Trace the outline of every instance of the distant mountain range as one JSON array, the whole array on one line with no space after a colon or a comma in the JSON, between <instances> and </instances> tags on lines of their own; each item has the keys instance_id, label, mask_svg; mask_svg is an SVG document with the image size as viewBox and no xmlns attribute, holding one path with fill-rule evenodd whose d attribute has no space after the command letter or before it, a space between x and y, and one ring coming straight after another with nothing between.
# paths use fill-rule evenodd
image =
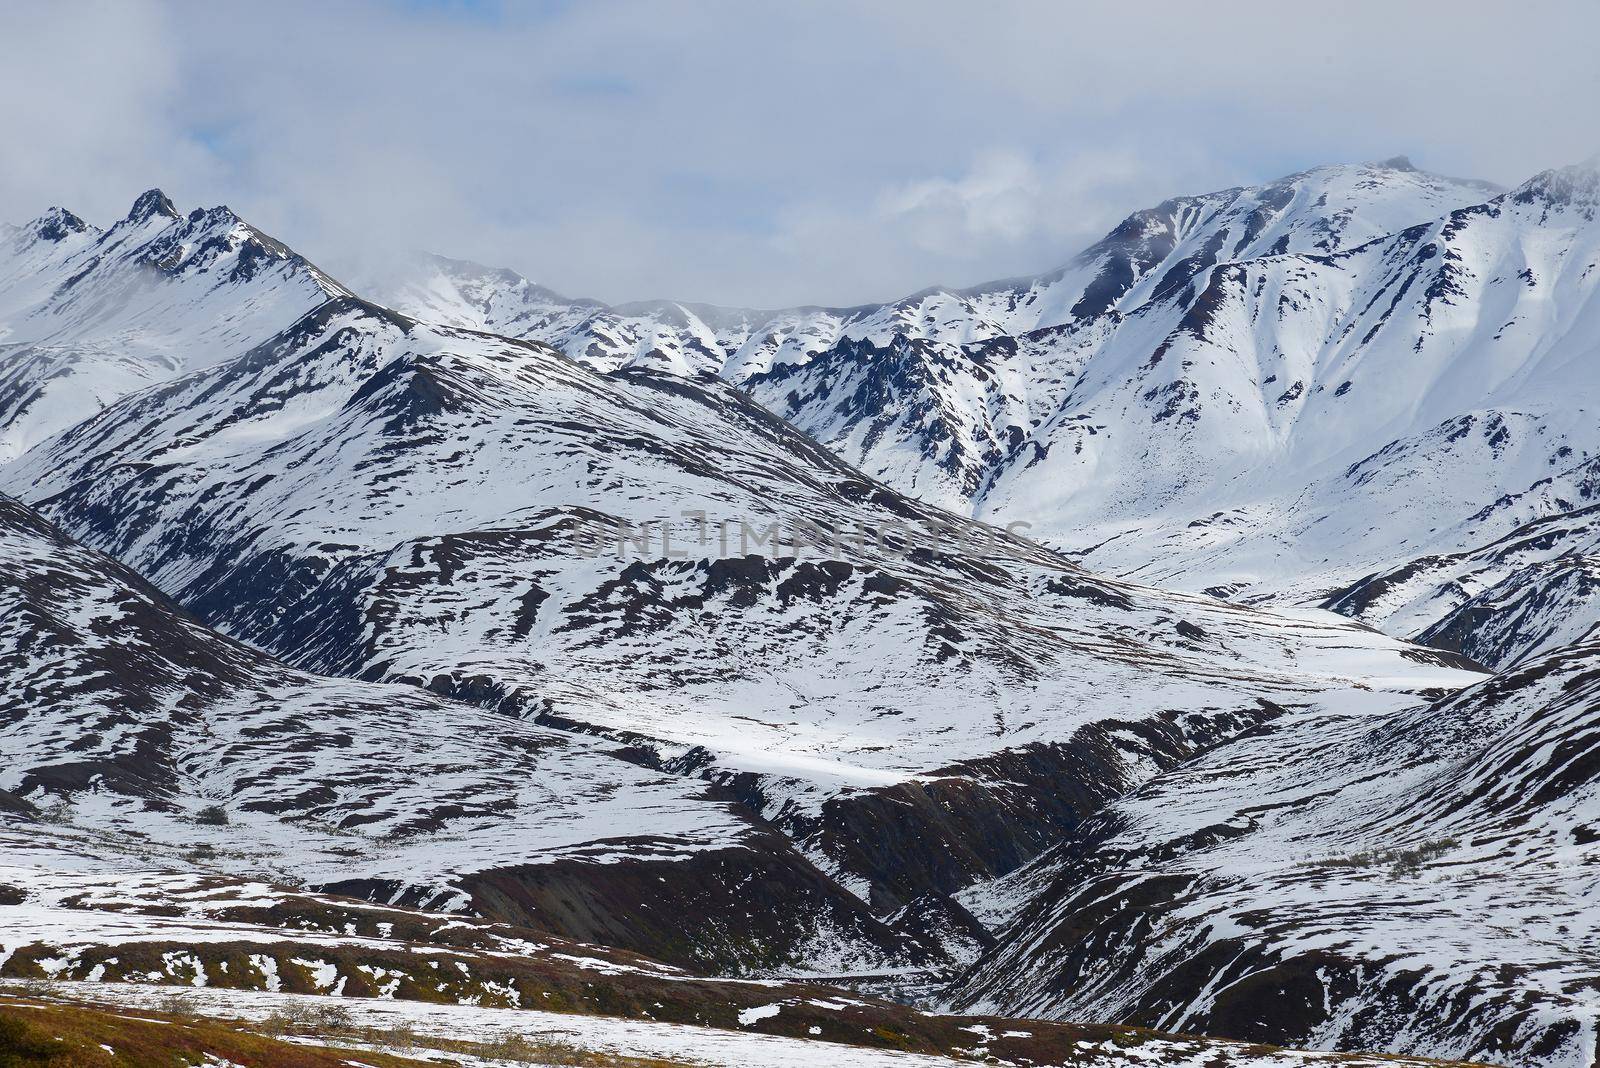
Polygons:
<instances>
[{"instance_id":1,"label":"distant mountain range","mask_svg":"<svg viewBox=\"0 0 1600 1068\"><path fill-rule=\"evenodd\" d=\"M1381 164L1321 167L1265 185L1173 200L1134 215L1060 271L956 291L935 288L884 306L758 312L669 303L612 307L562 299L507 272L431 257L385 295L400 310L548 342L597 369L645 366L727 379L867 473L927 502L992 522L1027 522L1031 535L1103 572L1255 602L1328 604L1400 636L1419 637L1498 667L1578 637L1591 613L1581 516L1591 502L1597 380L1584 361L1600 344L1600 231L1594 223L1600 185L1594 165L1545 172L1512 191L1420 172L1402 157Z\"/></svg>"}]
</instances>

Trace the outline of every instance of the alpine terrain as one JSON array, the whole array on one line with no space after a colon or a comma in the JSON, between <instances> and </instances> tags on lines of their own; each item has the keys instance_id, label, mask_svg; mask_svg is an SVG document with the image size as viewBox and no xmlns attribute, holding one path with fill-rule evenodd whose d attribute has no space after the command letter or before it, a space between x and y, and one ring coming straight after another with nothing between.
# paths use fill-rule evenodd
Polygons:
<instances>
[{"instance_id":1,"label":"alpine terrain","mask_svg":"<svg viewBox=\"0 0 1600 1068\"><path fill-rule=\"evenodd\" d=\"M1511 189L1423 172L1401 157L1165 201L1128 218L1057 271L857 307L772 310L568 299L511 271L424 253L343 283L224 207L181 211L157 189L104 229L60 207L0 235L0 1039L115 1051L155 1026L186 1028L203 1063L420 1063L582 1063L1162 1065L1469 1063L1587 1068L1600 1059L1600 749L1600 429L1600 167L1550 169Z\"/></svg>"}]
</instances>

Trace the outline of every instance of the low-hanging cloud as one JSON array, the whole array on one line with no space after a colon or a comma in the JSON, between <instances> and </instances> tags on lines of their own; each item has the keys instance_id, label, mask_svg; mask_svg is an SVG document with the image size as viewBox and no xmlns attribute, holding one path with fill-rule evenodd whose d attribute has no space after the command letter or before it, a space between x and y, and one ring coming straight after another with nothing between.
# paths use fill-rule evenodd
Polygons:
<instances>
[{"instance_id":1,"label":"low-hanging cloud","mask_svg":"<svg viewBox=\"0 0 1600 1068\"><path fill-rule=\"evenodd\" d=\"M531 4L383 2L188 5L147 0L86 1L0 10L6 167L0 170L0 218L22 219L58 202L107 223L143 188L161 184L183 205L226 203L338 273L365 274L416 246L515 267L562 292L620 300L659 296L760 305L868 302L936 283L962 285L1059 264L1129 211L1170 195L1270 177L1319 162L1408 154L1428 168L1515 183L1540 168L1586 157L1600 147L1600 76L1590 54L1600 8L1588 3L1531 3L1512 15L1489 3L1342 4L1318 12L1259 2L1101 6L935 0L854 4L588 2Z\"/></svg>"}]
</instances>

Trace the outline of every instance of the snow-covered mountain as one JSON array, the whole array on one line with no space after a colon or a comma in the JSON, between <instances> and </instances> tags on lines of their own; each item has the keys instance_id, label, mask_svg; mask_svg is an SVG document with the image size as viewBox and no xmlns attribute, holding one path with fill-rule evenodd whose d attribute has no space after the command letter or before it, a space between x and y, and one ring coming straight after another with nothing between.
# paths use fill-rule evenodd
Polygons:
<instances>
[{"instance_id":1,"label":"snow-covered mountain","mask_svg":"<svg viewBox=\"0 0 1600 1068\"><path fill-rule=\"evenodd\" d=\"M1571 1065L1592 1054L1591 952L1572 932L1587 922L1589 647L1593 616L1594 389L1597 172L1551 171L1507 193L1391 162L1326 168L1140 211L1059 272L859 308L763 312L663 302L615 307L569 300L509 273L436 258L369 301L221 208L182 216L156 191L104 233L61 210L0 236L0 436L0 599L0 808L67 836L66 856L103 831L234 880L257 878L419 909L455 909L718 971L894 972L920 983L984 954L955 991L958 1003L1307 1043ZM1490 680L1451 650L1511 671Z\"/></svg>"},{"instance_id":2,"label":"snow-covered mountain","mask_svg":"<svg viewBox=\"0 0 1600 1068\"><path fill-rule=\"evenodd\" d=\"M892 932L736 805L712 798L701 781L640 766L620 745L529 724L405 686L311 676L209 631L120 564L76 544L36 514L0 496L0 751L0 790L67 824L165 851L171 863L198 859L212 871L520 922L712 968L762 968L802 960L810 966L903 965L930 959L915 938ZM697 906L685 917L653 919L676 896ZM722 888L728 880L765 884L757 900Z\"/></svg>"},{"instance_id":3,"label":"snow-covered mountain","mask_svg":"<svg viewBox=\"0 0 1600 1068\"><path fill-rule=\"evenodd\" d=\"M890 305L858 309L703 315L688 305L578 311L554 330L525 329L604 370L639 361L725 377L862 469L915 497L995 522L1027 522L1030 534L1103 570L1162 585L1291 603L1333 602L1398 635L1421 636L1499 663L1573 638L1593 622L1567 546L1544 554L1562 561L1549 591L1532 601L1494 589L1510 572L1503 565L1439 563L1486 553L1524 527L1590 504L1589 466L1599 450L1589 406L1598 403L1589 359L1600 345L1594 286L1600 275L1594 165L1547 171L1512 191L1425 174L1400 158L1383 164L1318 168L1267 185L1175 200L1133 216L1061 272L959 292L932 290ZM498 287L485 272L437 260L415 285L439 295L469 276L481 286L476 301L440 298L430 307L402 288L397 304L468 320ZM1346 588L1403 571L1406 608ZM1470 642L1452 620L1465 611L1488 627ZM606 342L625 319L639 347ZM762 319L752 334L736 324Z\"/></svg>"},{"instance_id":4,"label":"snow-covered mountain","mask_svg":"<svg viewBox=\"0 0 1600 1068\"><path fill-rule=\"evenodd\" d=\"M601 733L640 747L641 759L724 784L881 915L1016 867L1098 804L1194 751L1289 708L1341 694L1356 702L1461 685L1474 677L1422 652L1316 613L1287 617L1092 578L1052 551L917 503L863 476L724 383L635 369L602 374L536 343L425 323L340 293L244 353L127 396L9 464L0 481L88 544L116 556L213 626L312 671L423 685L440 694L560 727ZM596 542L595 535L620 526L629 540Z\"/></svg>"},{"instance_id":5,"label":"snow-covered mountain","mask_svg":"<svg viewBox=\"0 0 1600 1068\"><path fill-rule=\"evenodd\" d=\"M120 396L194 368L233 357L344 289L291 250L245 223L224 206L181 216L158 189L139 196L127 216L103 232L60 207L0 237L0 462L14 458L35 443L75 423Z\"/></svg>"},{"instance_id":6,"label":"snow-covered mountain","mask_svg":"<svg viewBox=\"0 0 1600 1068\"><path fill-rule=\"evenodd\" d=\"M1432 705L1378 716L1342 713L1284 716L1121 798L1039 860L988 891L979 909L1023 903L998 947L965 978L954 999L964 1009L1131 1023L1322 1048L1388 1049L1517 1065L1584 1068L1596 1058L1597 903L1600 896L1594 843L1600 841L1599 646L1583 643L1550 653Z\"/></svg>"},{"instance_id":7,"label":"snow-covered mountain","mask_svg":"<svg viewBox=\"0 0 1600 1068\"><path fill-rule=\"evenodd\" d=\"M1183 301L1143 307L1090 349L1076 392L1083 429L1064 434L1032 466L1000 476L988 507L1062 529L1074 524L1090 563L1182 584L1241 584L1265 593L1311 596L1386 565L1429 553L1473 547L1540 514L1531 488L1580 465L1596 451L1587 398L1595 386L1586 364L1600 338L1593 287L1600 278L1600 231L1594 222L1596 171L1582 168L1542 175L1511 192L1338 255L1272 257L1214 267ZM1507 496L1519 498L1524 510L1503 506Z\"/></svg>"},{"instance_id":8,"label":"snow-covered mountain","mask_svg":"<svg viewBox=\"0 0 1600 1068\"><path fill-rule=\"evenodd\" d=\"M415 684L513 714L645 745L656 761L726 782L876 908L888 910L1014 867L1101 800L1279 708L1362 686L1403 692L1465 684L1471 676L1329 615L1290 618L1093 579L1051 552L905 499L840 462L727 386L640 371L605 377L536 344L422 323L341 296L243 356L125 398L10 465L3 481L82 539L126 562L211 624L312 670ZM587 539L624 523L635 533L622 550ZM807 523L842 534L842 545L818 550Z\"/></svg>"},{"instance_id":9,"label":"snow-covered mountain","mask_svg":"<svg viewBox=\"0 0 1600 1068\"><path fill-rule=\"evenodd\" d=\"M842 309L800 308L771 312L659 301L605 308L592 301L569 301L506 270L428 256L377 284L384 302L417 316L544 341L601 370L641 366L722 377L736 384L862 469L930 502L968 513L983 508L987 487L1026 442L1044 442L1074 386L1077 367L1057 337L1065 329L1173 297L1216 263L1290 253L1333 254L1474 202L1497 191L1489 184L1428 175L1401 158L1376 165L1321 167L1268 184L1176 199L1131 215L1108 236L1054 272L956 290L936 286L888 304Z\"/></svg>"},{"instance_id":10,"label":"snow-covered mountain","mask_svg":"<svg viewBox=\"0 0 1600 1068\"><path fill-rule=\"evenodd\" d=\"M1172 200L1129 216L1110 235L1057 271L1035 277L1008 279L961 290L935 287L887 304L840 308L803 307L770 311L657 300L608 307L594 300L572 300L507 270L427 254L392 269L368 287L372 296L419 318L547 342L603 371L628 366L687 369L741 383L753 376L803 364L843 342L867 340L882 344L897 336L959 347L1064 324L1149 298L1138 291L1169 288L1217 262L1290 252L1334 253L1483 199L1499 190L1487 183L1445 178L1416 170L1406 159L1398 158L1375 165L1321 167L1259 187L1242 187Z\"/></svg>"}]
</instances>

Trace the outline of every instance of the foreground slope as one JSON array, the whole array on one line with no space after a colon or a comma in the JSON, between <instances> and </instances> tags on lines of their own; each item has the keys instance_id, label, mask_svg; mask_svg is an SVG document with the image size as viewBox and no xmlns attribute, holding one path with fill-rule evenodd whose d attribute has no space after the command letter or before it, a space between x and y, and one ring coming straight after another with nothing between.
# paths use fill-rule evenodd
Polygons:
<instances>
[{"instance_id":1,"label":"foreground slope","mask_svg":"<svg viewBox=\"0 0 1600 1068\"><path fill-rule=\"evenodd\" d=\"M911 501L844 464L728 386L648 372L601 375L541 345L419 322L353 298L337 297L247 354L126 398L11 464L2 481L86 541L134 567L210 624L314 671L412 683L514 715L606 734L639 746L640 758L717 780L797 839L817 863L883 913L1013 868L1108 797L1229 734L1304 702L1389 703L1473 678L1428 654L1323 616L1284 617L1097 580L1041 547ZM816 527L841 537L819 551Z\"/></svg>"},{"instance_id":2,"label":"foreground slope","mask_svg":"<svg viewBox=\"0 0 1600 1068\"><path fill-rule=\"evenodd\" d=\"M249 1029L184 1013L133 1016L110 1005L80 1005L35 995L0 995L0 1056L7 1065L46 1065L52 1068L97 1068L101 1066L136 1066L140 1068L189 1068L193 1065L270 1065L274 1068L352 1068L357 1062L373 1068L421 1068L429 1062L397 1054L394 1050L362 1052L360 1062L353 1060L350 1050L321 1045L314 1039L285 1040L270 1034L267 1028Z\"/></svg>"},{"instance_id":3,"label":"foreground slope","mask_svg":"<svg viewBox=\"0 0 1600 1068\"><path fill-rule=\"evenodd\" d=\"M181 855L124 832L73 828L25 817L0 827L0 1059L23 1052L13 1045L40 1032L14 1026L20 1006L53 1044L96 1030L111 1053L137 1064L194 1063L178 1056L204 1039L248 1054L236 1064L300 1064L246 1038L259 1033L359 1050L361 1064L373 1064L369 1049L430 1059L446 1053L459 1063L599 1063L947 1065L980 1058L1001 1063L1081 1065L1374 1065L1375 1059L1354 1055L1313 1055L1122 1028L941 1016L824 986L767 980L710 979L616 949L576 943L521 927L301 891L222 871L212 858ZM151 1019L183 1030L168 1035L116 1025L116 1020ZM231 1031L205 1023L218 1020L251 1021ZM341 1063L307 1051L307 1065ZM122 1063L96 1056L86 1064Z\"/></svg>"},{"instance_id":4,"label":"foreground slope","mask_svg":"<svg viewBox=\"0 0 1600 1068\"><path fill-rule=\"evenodd\" d=\"M0 798L61 824L136 836L145 847L200 860L206 868L440 909L502 915L581 937L639 946L681 961L725 968L767 968L799 960L838 967L927 961L913 940L891 932L793 852L786 839L756 825L734 805L709 798L703 783L637 766L619 746L531 725L406 687L309 676L205 629L124 567L80 546L11 499L0 497L0 751ZM674 916L675 905L691 901L695 910ZM72 850L54 853L72 867Z\"/></svg>"},{"instance_id":5,"label":"foreground slope","mask_svg":"<svg viewBox=\"0 0 1600 1068\"><path fill-rule=\"evenodd\" d=\"M1584 1068L1596 1058L1597 903L1600 899L1600 762L1595 712L1600 695L1600 646L1587 643L1548 654L1430 706L1389 716L1315 715L1282 718L1154 781L1108 808L1070 839L990 892L990 904L1024 903L999 944L957 988L959 1006L1027 1015L1114 1020L1232 1037L1326 1047L1400 1050L1518 1065Z\"/></svg>"},{"instance_id":6,"label":"foreground slope","mask_svg":"<svg viewBox=\"0 0 1600 1068\"><path fill-rule=\"evenodd\" d=\"M818 1039L629 1019L565 1016L543 1011L376 1000L341 1002L305 995L30 984L23 992L0 1001L0 1053L60 1053L63 1047L88 1054L83 1064L189 1065L197 1053L208 1052L234 1063L306 1068L340 1065L393 1068L441 1061L467 1068L501 1068L508 1064L572 1064L630 1068L804 1068L822 1062L844 1068L954 1068L976 1062L1034 1068L1121 1068L1135 1064L1163 1068L1422 1068L1444 1062L1333 1053L1311 1053L1140 1031L980 1019L942 1020L945 1055ZM877 1041L904 1039L884 1026Z\"/></svg>"}]
</instances>

